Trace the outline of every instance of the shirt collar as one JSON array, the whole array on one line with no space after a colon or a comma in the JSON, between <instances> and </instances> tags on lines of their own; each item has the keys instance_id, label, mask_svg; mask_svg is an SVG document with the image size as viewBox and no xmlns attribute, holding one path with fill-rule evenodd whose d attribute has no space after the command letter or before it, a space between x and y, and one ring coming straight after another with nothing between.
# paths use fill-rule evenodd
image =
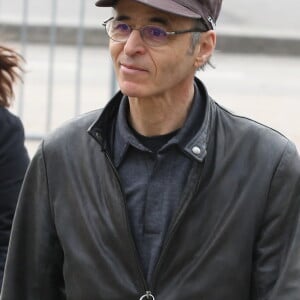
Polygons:
<instances>
[{"instance_id":1,"label":"shirt collar","mask_svg":"<svg viewBox=\"0 0 300 300\"><path fill-rule=\"evenodd\" d=\"M123 96L119 108L116 125L113 151L114 155L114 164L118 167L122 160L127 150L130 145L142 151L151 152L151 151L138 141L128 123L127 118L129 108L128 97Z\"/></svg>"},{"instance_id":2,"label":"shirt collar","mask_svg":"<svg viewBox=\"0 0 300 300\"><path fill-rule=\"evenodd\" d=\"M171 139L169 141L161 150L165 149L171 145L178 145L181 150L190 157L200 162L202 162L206 156L207 126L201 126L205 123L204 119L208 117L208 113L206 107L207 106L206 99L203 92L200 88L197 79L194 85L195 92L192 106L187 119L183 127L179 130L178 134ZM129 146L132 146L139 150L147 152L152 152L141 144L132 132L132 130L128 124L127 117L129 106L127 97L123 96L120 104L116 122L114 143L113 152L114 162L117 168L119 166L123 159Z\"/></svg>"}]
</instances>

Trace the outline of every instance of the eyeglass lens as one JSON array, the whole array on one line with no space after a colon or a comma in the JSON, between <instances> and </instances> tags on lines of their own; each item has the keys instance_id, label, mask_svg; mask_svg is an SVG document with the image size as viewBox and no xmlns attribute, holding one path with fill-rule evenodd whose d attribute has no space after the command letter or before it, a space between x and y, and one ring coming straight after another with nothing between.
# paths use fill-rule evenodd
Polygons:
<instances>
[{"instance_id":1,"label":"eyeglass lens","mask_svg":"<svg viewBox=\"0 0 300 300\"><path fill-rule=\"evenodd\" d=\"M144 42L152 46L158 46L163 44L167 42L168 36L167 32L163 29L157 26L148 25L138 29ZM111 20L106 23L106 27L107 33L112 40L119 42L126 42L130 35L133 29L128 24L113 20Z\"/></svg>"}]
</instances>

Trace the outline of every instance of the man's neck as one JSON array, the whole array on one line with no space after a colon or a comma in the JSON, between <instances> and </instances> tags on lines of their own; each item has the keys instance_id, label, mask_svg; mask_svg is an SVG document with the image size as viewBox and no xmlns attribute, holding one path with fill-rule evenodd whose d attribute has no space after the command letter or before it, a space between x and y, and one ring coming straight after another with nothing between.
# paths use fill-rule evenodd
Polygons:
<instances>
[{"instance_id":1,"label":"man's neck","mask_svg":"<svg viewBox=\"0 0 300 300\"><path fill-rule=\"evenodd\" d=\"M140 134L146 136L155 136L167 134L176 130L182 127L189 113L192 103L194 95L194 87L192 86L187 92L180 95L148 98L129 98L129 121L132 127Z\"/></svg>"}]
</instances>

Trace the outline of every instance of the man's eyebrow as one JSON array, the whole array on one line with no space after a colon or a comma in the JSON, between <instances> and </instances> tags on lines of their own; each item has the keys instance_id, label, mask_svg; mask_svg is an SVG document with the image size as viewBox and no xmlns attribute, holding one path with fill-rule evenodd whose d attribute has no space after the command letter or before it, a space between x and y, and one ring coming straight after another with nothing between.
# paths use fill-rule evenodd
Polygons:
<instances>
[{"instance_id":1,"label":"man's eyebrow","mask_svg":"<svg viewBox=\"0 0 300 300\"><path fill-rule=\"evenodd\" d=\"M154 23L156 23L167 26L168 25L171 23L165 18L161 17L150 17L148 20L149 24ZM116 15L115 18L116 21L127 21L131 19L131 17L126 15Z\"/></svg>"},{"instance_id":2,"label":"man's eyebrow","mask_svg":"<svg viewBox=\"0 0 300 300\"><path fill-rule=\"evenodd\" d=\"M114 17L116 21L119 21L130 20L130 17L125 15L117 15Z\"/></svg>"},{"instance_id":3,"label":"man's eyebrow","mask_svg":"<svg viewBox=\"0 0 300 300\"><path fill-rule=\"evenodd\" d=\"M158 17L152 17L148 20L153 23L158 23L162 25L166 25L165 26L170 24L170 23L166 18Z\"/></svg>"}]
</instances>

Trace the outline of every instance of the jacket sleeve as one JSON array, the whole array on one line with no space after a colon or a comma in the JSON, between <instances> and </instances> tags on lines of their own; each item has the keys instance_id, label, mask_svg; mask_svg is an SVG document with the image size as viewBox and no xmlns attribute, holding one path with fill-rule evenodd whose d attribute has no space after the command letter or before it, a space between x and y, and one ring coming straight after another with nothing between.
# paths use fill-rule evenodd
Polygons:
<instances>
[{"instance_id":1,"label":"jacket sleeve","mask_svg":"<svg viewBox=\"0 0 300 300\"><path fill-rule=\"evenodd\" d=\"M252 300L300 300L300 161L299 156L293 144L288 143L277 167L272 180L269 192L268 204L265 210L264 220L258 237L254 254L254 262Z\"/></svg>"},{"instance_id":2,"label":"jacket sleeve","mask_svg":"<svg viewBox=\"0 0 300 300\"><path fill-rule=\"evenodd\" d=\"M4 268L8 245L12 222L17 202L18 196L25 173L29 162L29 158L26 150L24 146L24 130L20 119L8 113L0 115L4 118L0 122L0 286L1 286Z\"/></svg>"},{"instance_id":3,"label":"jacket sleeve","mask_svg":"<svg viewBox=\"0 0 300 300\"><path fill-rule=\"evenodd\" d=\"M63 253L56 232L54 223L47 182L47 170L43 153L42 147L40 147L30 165L22 187L14 219L3 281L1 300L6 300L51 300L60 300L65 299L64 292L64 285L62 272L63 258Z\"/></svg>"}]
</instances>

